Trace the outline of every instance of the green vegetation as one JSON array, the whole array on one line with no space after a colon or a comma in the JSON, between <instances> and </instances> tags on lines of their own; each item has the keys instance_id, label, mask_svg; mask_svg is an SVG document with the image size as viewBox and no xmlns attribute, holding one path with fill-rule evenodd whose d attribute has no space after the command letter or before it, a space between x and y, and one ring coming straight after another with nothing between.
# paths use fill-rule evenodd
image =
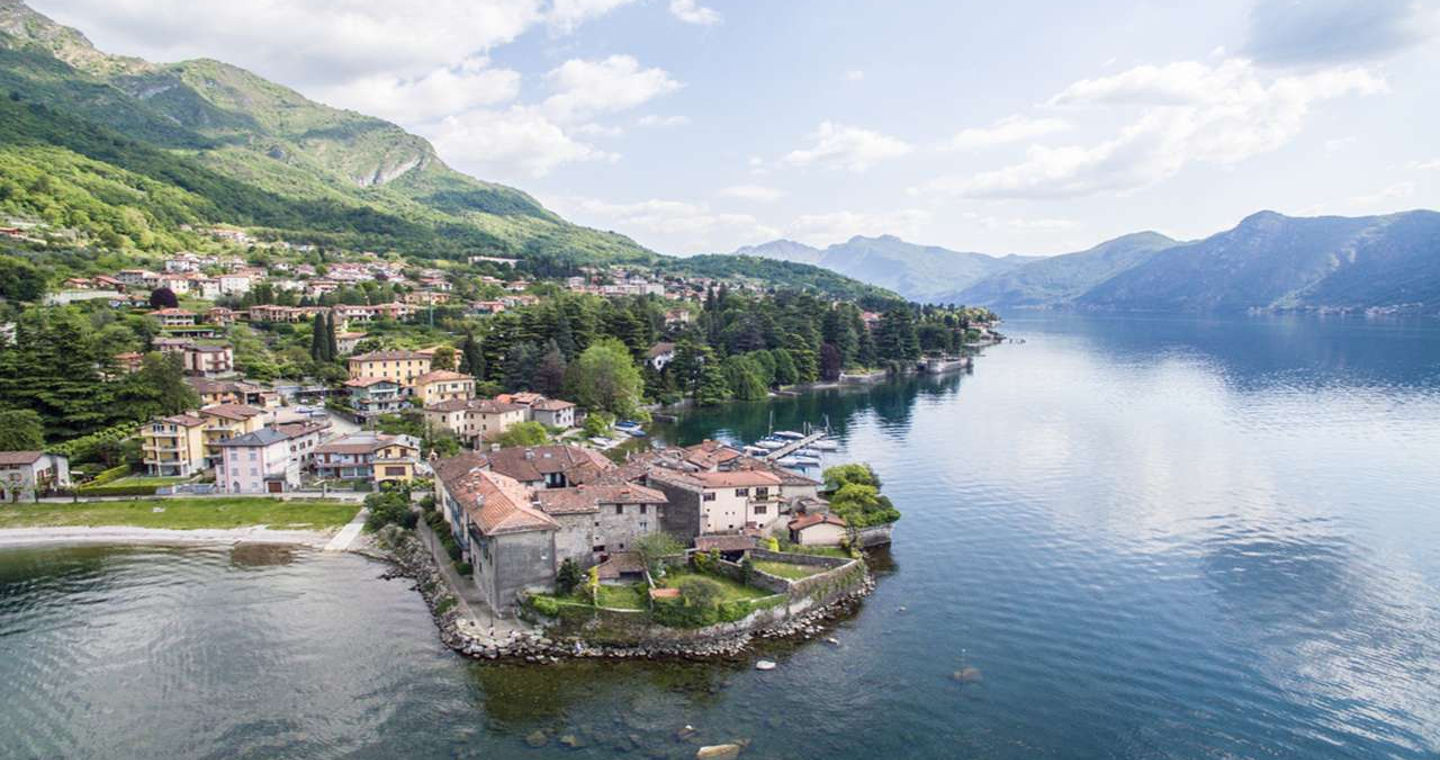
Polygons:
<instances>
[{"instance_id":1,"label":"green vegetation","mask_svg":"<svg viewBox=\"0 0 1440 760\"><path fill-rule=\"evenodd\" d=\"M647 608L648 594L648 586L643 583L623 585L613 585L601 584L597 590L597 606L614 609L643 610Z\"/></svg>"},{"instance_id":2,"label":"green vegetation","mask_svg":"<svg viewBox=\"0 0 1440 760\"><path fill-rule=\"evenodd\" d=\"M394 524L409 529L414 528L419 516L411 509L411 496L409 487L396 487L387 484L382 490L365 496L365 506L369 511L365 521L365 529L369 532L375 532L388 525Z\"/></svg>"},{"instance_id":3,"label":"green vegetation","mask_svg":"<svg viewBox=\"0 0 1440 760\"><path fill-rule=\"evenodd\" d=\"M224 529L262 525L275 529L308 530L322 531L340 527L353 518L358 509L358 505L331 500L279 500L260 497L215 497L211 498L173 498L57 504L48 503L6 505L0 508L0 528L76 526L126 526L169 529Z\"/></svg>"},{"instance_id":4,"label":"green vegetation","mask_svg":"<svg viewBox=\"0 0 1440 760\"><path fill-rule=\"evenodd\" d=\"M826 568L819 566L805 565L774 561L756 560L754 564L755 569L780 577L793 580L799 580L823 572Z\"/></svg>"},{"instance_id":5,"label":"green vegetation","mask_svg":"<svg viewBox=\"0 0 1440 760\"><path fill-rule=\"evenodd\" d=\"M538 422L528 421L514 424L501 433L493 437L489 442L498 444L504 447L518 447L543 445L548 441L549 437L544 425Z\"/></svg>"},{"instance_id":6,"label":"green vegetation","mask_svg":"<svg viewBox=\"0 0 1440 760\"><path fill-rule=\"evenodd\" d=\"M672 568L667 572L663 585L667 587L681 589L683 593L686 582L698 579L709 581L718 587L716 602L750 600L769 596L770 592L743 584L737 581L715 574L680 568Z\"/></svg>"},{"instance_id":7,"label":"green vegetation","mask_svg":"<svg viewBox=\"0 0 1440 760\"><path fill-rule=\"evenodd\" d=\"M861 528L895 522L900 518L900 514L887 497L879 493L880 480L868 464L847 464L826 469L823 474L826 484L835 489L828 497L833 512L843 517L851 528Z\"/></svg>"}]
</instances>

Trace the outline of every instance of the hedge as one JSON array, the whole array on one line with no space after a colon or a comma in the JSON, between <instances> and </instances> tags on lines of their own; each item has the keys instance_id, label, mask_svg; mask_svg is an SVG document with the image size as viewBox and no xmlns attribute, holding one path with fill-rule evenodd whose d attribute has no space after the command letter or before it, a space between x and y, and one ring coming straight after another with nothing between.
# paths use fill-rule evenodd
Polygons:
<instances>
[{"instance_id":1,"label":"hedge","mask_svg":"<svg viewBox=\"0 0 1440 760\"><path fill-rule=\"evenodd\" d=\"M75 494L79 496L155 496L158 485L121 484L117 485L86 486L75 489Z\"/></svg>"},{"instance_id":2,"label":"hedge","mask_svg":"<svg viewBox=\"0 0 1440 760\"><path fill-rule=\"evenodd\" d=\"M128 464L123 464L102 471L95 476L92 480L85 484L85 488L102 486L123 477L127 476L131 470Z\"/></svg>"}]
</instances>

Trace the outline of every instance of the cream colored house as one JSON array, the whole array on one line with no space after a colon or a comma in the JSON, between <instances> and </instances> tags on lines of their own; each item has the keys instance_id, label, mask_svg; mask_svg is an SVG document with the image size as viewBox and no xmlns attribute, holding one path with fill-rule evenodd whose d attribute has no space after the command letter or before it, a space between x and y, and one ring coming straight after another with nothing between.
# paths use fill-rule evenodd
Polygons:
<instances>
[{"instance_id":1,"label":"cream colored house","mask_svg":"<svg viewBox=\"0 0 1440 760\"><path fill-rule=\"evenodd\" d=\"M518 423L526 421L528 409L523 405L487 399L454 399L427 406L425 412L426 421L433 429L449 431L465 442L471 444L483 442L493 438Z\"/></svg>"},{"instance_id":2,"label":"cream colored house","mask_svg":"<svg viewBox=\"0 0 1440 760\"><path fill-rule=\"evenodd\" d=\"M412 391L415 402L424 407L447 401L458 400L467 400L474 397L476 380L471 376L448 370L434 370L416 377L413 382Z\"/></svg>"},{"instance_id":3,"label":"cream colored house","mask_svg":"<svg viewBox=\"0 0 1440 760\"><path fill-rule=\"evenodd\" d=\"M391 350L372 352L350 357L348 361L349 376L353 379L369 377L388 379L398 383L404 388L411 388L415 379L431 371L432 353L421 351Z\"/></svg>"}]
</instances>

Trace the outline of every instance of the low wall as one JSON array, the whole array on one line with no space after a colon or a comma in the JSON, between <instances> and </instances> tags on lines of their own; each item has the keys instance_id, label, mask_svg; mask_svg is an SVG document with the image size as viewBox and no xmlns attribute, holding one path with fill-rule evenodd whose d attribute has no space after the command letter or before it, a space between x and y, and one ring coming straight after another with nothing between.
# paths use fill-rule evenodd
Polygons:
<instances>
[{"instance_id":1,"label":"low wall","mask_svg":"<svg viewBox=\"0 0 1440 760\"><path fill-rule=\"evenodd\" d=\"M827 568L817 574L798 580L782 578L752 568L750 584L775 593L752 602L757 608L743 619L697 628L677 628L653 624L647 611L596 608L581 604L561 604L558 616L549 619L551 633L556 636L571 636L599 645L662 647L713 642L782 626L794 617L822 608L865 588L869 577L865 564L859 560L801 554L781 553L757 549L751 552L751 559L782 562ZM712 565L714 572L738 581L742 579L744 570L738 563L721 560ZM663 559L668 564L679 566L685 558L677 556Z\"/></svg>"}]
</instances>

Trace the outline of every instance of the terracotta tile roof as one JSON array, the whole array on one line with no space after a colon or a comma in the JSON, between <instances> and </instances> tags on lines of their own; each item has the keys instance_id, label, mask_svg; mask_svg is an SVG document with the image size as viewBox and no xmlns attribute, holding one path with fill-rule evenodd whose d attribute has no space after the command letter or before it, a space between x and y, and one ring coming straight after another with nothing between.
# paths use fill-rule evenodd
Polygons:
<instances>
[{"instance_id":1,"label":"terracotta tile roof","mask_svg":"<svg viewBox=\"0 0 1440 760\"><path fill-rule=\"evenodd\" d=\"M623 574L635 574L642 573L645 568L643 558L639 552L621 552L613 555L604 562L597 566L598 578L611 580L620 578Z\"/></svg>"},{"instance_id":2,"label":"terracotta tile roof","mask_svg":"<svg viewBox=\"0 0 1440 760\"><path fill-rule=\"evenodd\" d=\"M601 474L614 468L613 464L598 452L573 446L556 445L531 447L515 447L502 449L488 453L491 469L523 482L542 480L548 474L563 473L571 485L596 481Z\"/></svg>"},{"instance_id":3,"label":"terracotta tile roof","mask_svg":"<svg viewBox=\"0 0 1440 760\"><path fill-rule=\"evenodd\" d=\"M675 344L668 342L660 342L653 345L647 352L647 358L653 359L668 353L673 353L675 349Z\"/></svg>"},{"instance_id":4,"label":"terracotta tile roof","mask_svg":"<svg viewBox=\"0 0 1440 760\"><path fill-rule=\"evenodd\" d=\"M427 360L432 358L433 351L382 350L349 357L349 362L409 360Z\"/></svg>"},{"instance_id":5,"label":"terracotta tile roof","mask_svg":"<svg viewBox=\"0 0 1440 760\"><path fill-rule=\"evenodd\" d=\"M556 530L559 526L553 519L531 505L532 491L517 481L500 474L484 470L484 456L472 453L436 462L436 471L449 495L462 507L473 522L486 536L537 530Z\"/></svg>"},{"instance_id":6,"label":"terracotta tile roof","mask_svg":"<svg viewBox=\"0 0 1440 760\"><path fill-rule=\"evenodd\" d=\"M825 523L842 527L846 527L847 523L843 518L828 512L822 513L817 513L804 514L791 520L787 527L791 530L802 530L809 527Z\"/></svg>"},{"instance_id":7,"label":"terracotta tile roof","mask_svg":"<svg viewBox=\"0 0 1440 760\"><path fill-rule=\"evenodd\" d=\"M531 405L532 409L538 411L562 411L566 409L575 407L575 403L557 399L546 399Z\"/></svg>"},{"instance_id":8,"label":"terracotta tile roof","mask_svg":"<svg viewBox=\"0 0 1440 760\"><path fill-rule=\"evenodd\" d=\"M418 385L422 385L434 382L459 381L462 380L475 380L472 376L457 372L446 370L435 370L419 375L413 380L413 384Z\"/></svg>"},{"instance_id":9,"label":"terracotta tile roof","mask_svg":"<svg viewBox=\"0 0 1440 760\"><path fill-rule=\"evenodd\" d=\"M194 427L204 425L206 420L201 417L186 413L188 414L175 415L164 418L160 421L169 422L187 427Z\"/></svg>"},{"instance_id":10,"label":"terracotta tile roof","mask_svg":"<svg viewBox=\"0 0 1440 760\"><path fill-rule=\"evenodd\" d=\"M315 453L354 454L370 453L382 448L394 445L404 446L408 448L415 448L394 437L362 433L344 437L323 444L315 448Z\"/></svg>"},{"instance_id":11,"label":"terracotta tile roof","mask_svg":"<svg viewBox=\"0 0 1440 760\"><path fill-rule=\"evenodd\" d=\"M743 551L756 548L757 542L755 537L747 535L702 535L695 538L695 548L702 551L709 551L713 550L722 552Z\"/></svg>"},{"instance_id":12,"label":"terracotta tile roof","mask_svg":"<svg viewBox=\"0 0 1440 760\"><path fill-rule=\"evenodd\" d=\"M0 451L0 465L7 465L7 466L31 464L40 458L44 452L38 451Z\"/></svg>"},{"instance_id":13,"label":"terracotta tile roof","mask_svg":"<svg viewBox=\"0 0 1440 760\"><path fill-rule=\"evenodd\" d=\"M235 420L246 420L264 414L264 410L241 404L219 404L205 407L200 410L201 414Z\"/></svg>"},{"instance_id":14,"label":"terracotta tile roof","mask_svg":"<svg viewBox=\"0 0 1440 760\"><path fill-rule=\"evenodd\" d=\"M741 487L764 486L777 486L781 484L781 478L769 472L761 470L743 470L728 472L707 472L695 473L694 477L707 487Z\"/></svg>"},{"instance_id":15,"label":"terracotta tile roof","mask_svg":"<svg viewBox=\"0 0 1440 760\"><path fill-rule=\"evenodd\" d=\"M520 392L511 394L500 394L495 397L495 400L505 403L513 403L525 406L530 406L546 399L542 394L531 392Z\"/></svg>"},{"instance_id":16,"label":"terracotta tile roof","mask_svg":"<svg viewBox=\"0 0 1440 760\"><path fill-rule=\"evenodd\" d=\"M592 484L560 489L542 489L536 492L536 498L542 510L550 514L572 514L598 511L601 505L626 504L665 504L669 501L662 492L635 484Z\"/></svg>"}]
</instances>

